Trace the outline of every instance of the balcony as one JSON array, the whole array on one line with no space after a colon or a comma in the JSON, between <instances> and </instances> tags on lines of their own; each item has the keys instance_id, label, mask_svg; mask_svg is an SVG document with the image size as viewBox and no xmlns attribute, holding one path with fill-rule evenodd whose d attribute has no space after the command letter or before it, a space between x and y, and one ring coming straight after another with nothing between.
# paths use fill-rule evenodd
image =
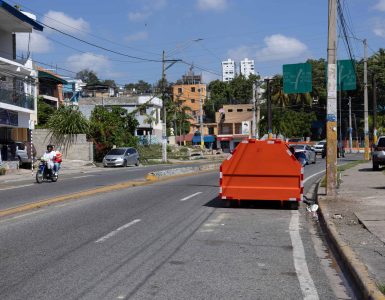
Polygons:
<instances>
[{"instance_id":1,"label":"balcony","mask_svg":"<svg viewBox=\"0 0 385 300\"><path fill-rule=\"evenodd\" d=\"M2 87L0 89L0 103L3 103L16 106L27 109L32 110L34 110L34 98L32 95L24 93L19 92L14 89L9 89Z\"/></svg>"}]
</instances>

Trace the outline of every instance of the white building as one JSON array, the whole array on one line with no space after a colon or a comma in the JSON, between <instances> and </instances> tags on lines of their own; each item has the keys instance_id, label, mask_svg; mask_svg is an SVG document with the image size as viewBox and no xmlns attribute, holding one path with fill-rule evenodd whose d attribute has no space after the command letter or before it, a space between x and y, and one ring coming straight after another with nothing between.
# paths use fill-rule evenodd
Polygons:
<instances>
[{"instance_id":1,"label":"white building","mask_svg":"<svg viewBox=\"0 0 385 300\"><path fill-rule=\"evenodd\" d=\"M28 58L24 60L18 60L16 56L16 33L31 33L33 30L38 31L42 31L43 27L30 17L34 15L24 13L4 1L0 1L0 144L6 144L15 141L26 141L28 138L28 128L33 126L37 118L37 99L36 82L37 72L33 68L32 61Z\"/></svg>"},{"instance_id":2,"label":"white building","mask_svg":"<svg viewBox=\"0 0 385 300\"><path fill-rule=\"evenodd\" d=\"M241 61L240 66L240 74L241 74L246 77L244 78L249 78L250 75L255 75L254 62L254 60L250 60L247 58L245 58L245 59Z\"/></svg>"},{"instance_id":3,"label":"white building","mask_svg":"<svg viewBox=\"0 0 385 300\"><path fill-rule=\"evenodd\" d=\"M222 64L222 81L227 82L228 82L234 79L235 77L235 63L233 60L229 59L227 61L223 61Z\"/></svg>"},{"instance_id":4,"label":"white building","mask_svg":"<svg viewBox=\"0 0 385 300\"><path fill-rule=\"evenodd\" d=\"M162 130L161 111L163 102L160 98L149 95L142 95L140 96L131 96L109 97L86 97L80 98L78 103L80 111L89 119L93 110L97 106L111 107L118 106L124 108L130 113L134 113L135 118L139 123L135 131L135 135L138 136L143 143L149 143L151 139L151 144L161 143L162 137Z\"/></svg>"}]
</instances>

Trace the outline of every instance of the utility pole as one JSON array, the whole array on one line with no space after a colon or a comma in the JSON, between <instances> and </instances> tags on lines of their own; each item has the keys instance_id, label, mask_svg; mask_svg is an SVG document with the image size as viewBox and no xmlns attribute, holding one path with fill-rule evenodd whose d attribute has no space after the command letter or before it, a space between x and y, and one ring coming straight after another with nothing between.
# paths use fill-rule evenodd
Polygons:
<instances>
[{"instance_id":1,"label":"utility pole","mask_svg":"<svg viewBox=\"0 0 385 300\"><path fill-rule=\"evenodd\" d=\"M254 140L256 137L256 130L257 126L256 121L256 84L254 81L252 88L252 96L253 110L252 127L252 136L251 136Z\"/></svg>"},{"instance_id":2,"label":"utility pole","mask_svg":"<svg viewBox=\"0 0 385 300\"><path fill-rule=\"evenodd\" d=\"M365 160L369 160L369 135L368 114L368 93L367 72L367 40L365 39L363 40L364 48L364 127L365 145L364 158Z\"/></svg>"},{"instance_id":3,"label":"utility pole","mask_svg":"<svg viewBox=\"0 0 385 300\"><path fill-rule=\"evenodd\" d=\"M162 80L161 84L162 94L163 113L162 134L162 162L166 163L167 161L167 127L166 123L167 111L165 102L165 69L166 71L165 62L165 52L163 49L162 58Z\"/></svg>"},{"instance_id":4,"label":"utility pole","mask_svg":"<svg viewBox=\"0 0 385 300\"><path fill-rule=\"evenodd\" d=\"M327 148L326 171L326 192L327 196L336 196L337 176L337 102L337 77L336 54L336 0L328 0L328 37L327 60L327 128Z\"/></svg>"},{"instance_id":5,"label":"utility pole","mask_svg":"<svg viewBox=\"0 0 385 300\"><path fill-rule=\"evenodd\" d=\"M268 123L268 138L271 139L272 137L272 114L271 99L270 82L273 79L269 78L264 80L267 82L267 107L268 113L267 111Z\"/></svg>"},{"instance_id":6,"label":"utility pole","mask_svg":"<svg viewBox=\"0 0 385 300\"><path fill-rule=\"evenodd\" d=\"M343 84L341 81L339 84L340 88L339 95L339 102L338 100L339 108L339 124L338 141L338 147L340 151L342 150L342 108L342 94ZM340 74L340 81L342 77ZM342 153L341 151L340 154L342 157Z\"/></svg>"},{"instance_id":7,"label":"utility pole","mask_svg":"<svg viewBox=\"0 0 385 300\"><path fill-rule=\"evenodd\" d=\"M372 81L373 99L373 143L376 144L377 144L377 104L377 90L375 74L373 74Z\"/></svg>"},{"instance_id":8,"label":"utility pole","mask_svg":"<svg viewBox=\"0 0 385 300\"><path fill-rule=\"evenodd\" d=\"M256 119L256 139L259 139L260 137L259 125L260 123L260 101L259 97L260 93L260 85L258 85L256 91L256 106L257 110Z\"/></svg>"},{"instance_id":9,"label":"utility pole","mask_svg":"<svg viewBox=\"0 0 385 300\"><path fill-rule=\"evenodd\" d=\"M204 144L203 121L203 112L202 101L201 88L201 84L199 84L199 94L200 112L200 134L201 132L200 139L200 144L202 150L204 148Z\"/></svg>"},{"instance_id":10,"label":"utility pole","mask_svg":"<svg viewBox=\"0 0 385 300\"><path fill-rule=\"evenodd\" d=\"M349 97L349 149L351 154L352 152L352 146L353 148L352 142L353 144L352 139L352 118L351 113L352 115L351 108L351 97Z\"/></svg>"}]
</instances>

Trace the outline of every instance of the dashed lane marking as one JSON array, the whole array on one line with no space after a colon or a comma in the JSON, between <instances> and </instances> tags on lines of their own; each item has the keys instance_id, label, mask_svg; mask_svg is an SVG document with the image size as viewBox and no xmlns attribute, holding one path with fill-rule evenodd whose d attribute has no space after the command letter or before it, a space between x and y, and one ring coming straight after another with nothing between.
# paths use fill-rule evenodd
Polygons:
<instances>
[{"instance_id":1,"label":"dashed lane marking","mask_svg":"<svg viewBox=\"0 0 385 300\"><path fill-rule=\"evenodd\" d=\"M119 233L119 232L132 226L141 221L141 219L136 219L118 228L104 236L95 241L95 243L102 243L108 239L114 236Z\"/></svg>"},{"instance_id":2,"label":"dashed lane marking","mask_svg":"<svg viewBox=\"0 0 385 300\"><path fill-rule=\"evenodd\" d=\"M180 201L185 201L198 195L202 193L203 192L198 192L196 193L195 193L186 197L181 199Z\"/></svg>"}]
</instances>

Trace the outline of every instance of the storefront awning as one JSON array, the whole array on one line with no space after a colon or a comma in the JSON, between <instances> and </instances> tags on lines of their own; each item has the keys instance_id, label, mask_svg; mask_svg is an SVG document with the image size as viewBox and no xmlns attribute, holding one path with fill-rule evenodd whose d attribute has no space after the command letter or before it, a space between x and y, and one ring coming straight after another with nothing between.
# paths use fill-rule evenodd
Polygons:
<instances>
[{"instance_id":1,"label":"storefront awning","mask_svg":"<svg viewBox=\"0 0 385 300\"><path fill-rule=\"evenodd\" d=\"M209 135L205 136L204 137L204 143L211 143L215 142L215 136ZM192 140L193 143L200 143L201 141L201 136L199 135L195 136L194 136Z\"/></svg>"}]
</instances>

